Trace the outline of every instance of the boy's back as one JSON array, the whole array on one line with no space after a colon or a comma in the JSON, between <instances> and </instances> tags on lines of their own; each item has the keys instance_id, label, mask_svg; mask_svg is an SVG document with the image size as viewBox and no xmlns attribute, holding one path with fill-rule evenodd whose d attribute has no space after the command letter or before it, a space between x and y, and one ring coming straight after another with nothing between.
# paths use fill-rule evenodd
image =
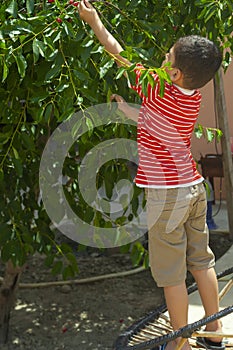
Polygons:
<instances>
[{"instance_id":1,"label":"boy's back","mask_svg":"<svg viewBox=\"0 0 233 350\"><path fill-rule=\"evenodd\" d=\"M203 179L197 171L196 164L191 155L191 136L199 113L201 98L200 92L196 90L188 90L182 89L175 85L165 82L165 88L163 97L159 95L160 87L159 78L156 74L152 74L156 84L154 89L148 84L147 97L143 94L141 85L138 84L143 67L139 67L136 71L136 82L133 88L138 93L142 100L142 106L138 120L138 146L140 162L136 179L136 184L141 187L179 187L181 186L200 183Z\"/></svg>"}]
</instances>

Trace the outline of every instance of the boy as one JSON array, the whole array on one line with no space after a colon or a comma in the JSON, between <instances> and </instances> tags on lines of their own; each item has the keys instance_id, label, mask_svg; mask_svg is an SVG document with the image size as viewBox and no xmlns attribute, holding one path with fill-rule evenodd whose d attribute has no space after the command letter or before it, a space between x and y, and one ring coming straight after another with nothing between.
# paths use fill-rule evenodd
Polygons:
<instances>
[{"instance_id":1,"label":"boy","mask_svg":"<svg viewBox=\"0 0 233 350\"><path fill-rule=\"evenodd\" d=\"M140 74L143 69L140 65L136 67L136 82L132 88L138 93L142 100L142 105L139 115L133 108L128 106L120 96L114 95L120 109L128 116L138 122L138 141L139 165L135 181L138 186L146 188L149 232L149 255L152 274L157 284L163 288L172 326L175 331L188 323L188 299L185 281L187 269L191 272L197 282L206 316L219 312L218 295L218 287L214 267L214 256L208 245L208 229L206 223L206 196L202 177L198 172L190 151L190 141L194 126L197 119L201 100L199 89L212 79L221 65L222 57L220 52L212 42L198 36L191 36L178 39L167 55L166 60L171 62L171 67L167 69L172 84L165 83L165 92L162 99L159 95L159 80L157 74L151 74L157 83L153 89L149 84L146 97L139 83ZM115 60L118 66L129 66L130 62L119 54L124 50L117 41L104 26L95 10L87 0L81 0L79 7L80 17L91 26L95 34L105 49ZM212 350L225 350L221 336L211 338L198 338L197 343L202 347ZM209 323L206 327L206 331L222 332L220 320ZM166 344L166 350L171 350L175 348L180 338ZM188 340L181 350L191 350Z\"/></svg>"}]
</instances>

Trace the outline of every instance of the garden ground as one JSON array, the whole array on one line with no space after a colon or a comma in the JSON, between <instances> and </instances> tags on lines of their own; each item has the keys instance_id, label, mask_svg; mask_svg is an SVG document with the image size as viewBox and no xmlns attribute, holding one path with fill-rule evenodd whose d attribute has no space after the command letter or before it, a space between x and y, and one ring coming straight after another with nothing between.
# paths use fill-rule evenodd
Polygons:
<instances>
[{"instance_id":1,"label":"garden ground","mask_svg":"<svg viewBox=\"0 0 233 350\"><path fill-rule=\"evenodd\" d=\"M1 348L3 350L64 350L110 350L118 334L133 322L159 305L163 300L162 290L157 287L152 278L149 270L128 276L101 280L93 283L77 284L43 288L19 288L15 308L12 313L8 345ZM114 254L110 250L103 253L95 251L89 251L84 255L77 257L80 271L78 278L82 279L88 277L108 274L132 269L130 255ZM52 277L44 265L43 256L34 256L28 264L22 278L22 283L33 283L51 281ZM218 259L225 253L232 244L225 233L212 233L210 243Z\"/></svg>"}]
</instances>

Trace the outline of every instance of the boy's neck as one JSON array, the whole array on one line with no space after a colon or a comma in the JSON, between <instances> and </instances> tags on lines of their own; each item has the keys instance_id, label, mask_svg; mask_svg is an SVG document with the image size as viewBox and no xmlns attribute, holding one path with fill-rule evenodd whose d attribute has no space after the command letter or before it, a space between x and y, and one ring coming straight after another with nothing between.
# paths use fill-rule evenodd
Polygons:
<instances>
[{"instance_id":1,"label":"boy's neck","mask_svg":"<svg viewBox=\"0 0 233 350\"><path fill-rule=\"evenodd\" d=\"M174 86L176 86L180 91L186 95L190 95L191 96L195 91L196 90L191 90L183 87L177 84L174 84Z\"/></svg>"}]
</instances>

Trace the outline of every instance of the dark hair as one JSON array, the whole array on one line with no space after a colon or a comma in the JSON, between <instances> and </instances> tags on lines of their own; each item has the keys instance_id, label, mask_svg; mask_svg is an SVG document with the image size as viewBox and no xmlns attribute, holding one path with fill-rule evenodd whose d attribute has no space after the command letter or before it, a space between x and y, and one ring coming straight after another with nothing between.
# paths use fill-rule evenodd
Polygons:
<instances>
[{"instance_id":1,"label":"dark hair","mask_svg":"<svg viewBox=\"0 0 233 350\"><path fill-rule=\"evenodd\" d=\"M183 37L176 42L173 49L175 62L174 62L173 66L181 70L184 76L183 80L184 88L191 89L197 89L203 86L212 79L219 68L221 64L222 60L222 55L218 47L211 41L203 37L195 35Z\"/></svg>"}]
</instances>

